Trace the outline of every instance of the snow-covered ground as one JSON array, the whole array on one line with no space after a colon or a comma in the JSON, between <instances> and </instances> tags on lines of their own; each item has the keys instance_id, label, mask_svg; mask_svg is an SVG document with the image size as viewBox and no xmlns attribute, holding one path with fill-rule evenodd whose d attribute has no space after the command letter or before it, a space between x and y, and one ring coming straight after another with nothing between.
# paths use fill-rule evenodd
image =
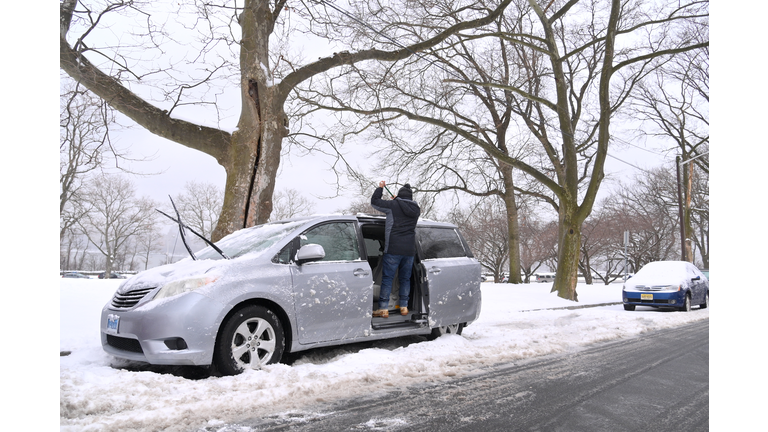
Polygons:
<instances>
[{"instance_id":1,"label":"snow-covered ground","mask_svg":"<svg viewBox=\"0 0 768 432\"><path fill-rule=\"evenodd\" d=\"M212 377L194 380L167 373L121 369L112 366L121 364L101 350L99 334L100 312L122 280L62 279L60 283L60 349L72 354L60 357L60 428L64 431L99 431L216 430L217 426L247 418L271 414L310 415L312 403L363 395L418 383L443 380L474 373L497 363L577 350L592 343L636 336L648 331L710 318L710 308L687 313L662 311L641 307L633 312L624 311L621 305L573 309L546 310L552 308L621 302L621 284L578 286L579 303L568 302L550 293L551 283L520 285L482 283L483 304L480 319L466 328L461 336L447 335L433 341L410 338L311 351L300 356L292 365L278 364L232 377Z\"/></svg>"}]
</instances>

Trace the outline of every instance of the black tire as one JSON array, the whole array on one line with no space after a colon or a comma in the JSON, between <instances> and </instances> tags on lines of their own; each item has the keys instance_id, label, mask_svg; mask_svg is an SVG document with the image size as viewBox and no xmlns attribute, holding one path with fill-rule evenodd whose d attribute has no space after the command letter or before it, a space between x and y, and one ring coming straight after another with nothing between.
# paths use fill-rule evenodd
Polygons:
<instances>
[{"instance_id":1,"label":"black tire","mask_svg":"<svg viewBox=\"0 0 768 432\"><path fill-rule=\"evenodd\" d=\"M709 295L708 291L705 295L705 299L703 303L700 305L700 309L705 309L708 307L709 303Z\"/></svg>"},{"instance_id":2,"label":"black tire","mask_svg":"<svg viewBox=\"0 0 768 432\"><path fill-rule=\"evenodd\" d=\"M216 343L213 360L219 372L224 375L237 375L247 368L260 369L262 365L280 362L285 346L283 327L275 313L263 306L245 306L234 313L223 325Z\"/></svg>"},{"instance_id":3,"label":"black tire","mask_svg":"<svg viewBox=\"0 0 768 432\"><path fill-rule=\"evenodd\" d=\"M461 335L465 324L455 324L446 326L433 328L431 333L428 337L429 340L434 340L443 335L448 334L454 334Z\"/></svg>"},{"instance_id":4,"label":"black tire","mask_svg":"<svg viewBox=\"0 0 768 432\"><path fill-rule=\"evenodd\" d=\"M690 312L691 310L691 298L689 294L686 294L684 304L684 306L680 308L680 311L686 312Z\"/></svg>"},{"instance_id":5,"label":"black tire","mask_svg":"<svg viewBox=\"0 0 768 432\"><path fill-rule=\"evenodd\" d=\"M636 305L626 305L625 303L624 308L624 310L627 311L635 311Z\"/></svg>"}]
</instances>

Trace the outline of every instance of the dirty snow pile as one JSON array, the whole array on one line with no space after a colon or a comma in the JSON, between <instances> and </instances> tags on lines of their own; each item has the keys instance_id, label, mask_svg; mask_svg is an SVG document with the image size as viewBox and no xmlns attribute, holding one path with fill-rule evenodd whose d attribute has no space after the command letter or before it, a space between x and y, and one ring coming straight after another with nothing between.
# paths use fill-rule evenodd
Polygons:
<instances>
[{"instance_id":1,"label":"dirty snow pile","mask_svg":"<svg viewBox=\"0 0 768 432\"><path fill-rule=\"evenodd\" d=\"M60 349L72 353L60 358L60 427L62 431L168 431L210 430L245 419L269 415L311 415L312 404L382 392L394 388L453 378L477 372L501 362L511 362L536 356L572 352L592 343L636 336L648 331L708 319L710 309L694 309L691 313L665 312L639 306L635 312L625 312L620 304L576 309L549 309L621 302L621 285L578 285L579 303L568 302L550 293L551 283L516 285L482 283L483 304L479 320L466 328L461 336L447 335L430 342L417 337L314 350L300 354L291 365L270 365L259 371L248 371L236 377L207 377L195 379L133 367L102 352L99 334L100 311L120 284L120 280L62 279L60 283Z\"/></svg>"}]
</instances>

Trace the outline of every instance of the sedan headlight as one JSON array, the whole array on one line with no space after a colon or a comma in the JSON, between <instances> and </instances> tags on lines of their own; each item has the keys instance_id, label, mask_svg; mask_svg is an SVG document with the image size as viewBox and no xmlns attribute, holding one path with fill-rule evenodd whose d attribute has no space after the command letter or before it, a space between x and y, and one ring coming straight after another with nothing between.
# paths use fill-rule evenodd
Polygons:
<instances>
[{"instance_id":1,"label":"sedan headlight","mask_svg":"<svg viewBox=\"0 0 768 432\"><path fill-rule=\"evenodd\" d=\"M162 287L154 297L155 300L169 297L195 290L214 282L217 278L216 277L206 276L207 277L202 277L178 280L167 284Z\"/></svg>"}]
</instances>

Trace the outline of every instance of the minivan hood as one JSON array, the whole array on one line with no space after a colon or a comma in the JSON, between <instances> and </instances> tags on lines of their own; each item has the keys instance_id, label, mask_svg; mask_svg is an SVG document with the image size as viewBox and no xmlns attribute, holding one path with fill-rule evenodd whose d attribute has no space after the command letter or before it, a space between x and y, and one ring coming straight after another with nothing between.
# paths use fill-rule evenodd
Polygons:
<instances>
[{"instance_id":1,"label":"minivan hood","mask_svg":"<svg viewBox=\"0 0 768 432\"><path fill-rule=\"evenodd\" d=\"M149 269L134 276L125 281L118 289L120 293L130 290L141 288L158 287L174 281L206 275L217 275L222 273L222 269L232 264L230 260L199 260L195 261L187 258L178 262Z\"/></svg>"}]
</instances>

